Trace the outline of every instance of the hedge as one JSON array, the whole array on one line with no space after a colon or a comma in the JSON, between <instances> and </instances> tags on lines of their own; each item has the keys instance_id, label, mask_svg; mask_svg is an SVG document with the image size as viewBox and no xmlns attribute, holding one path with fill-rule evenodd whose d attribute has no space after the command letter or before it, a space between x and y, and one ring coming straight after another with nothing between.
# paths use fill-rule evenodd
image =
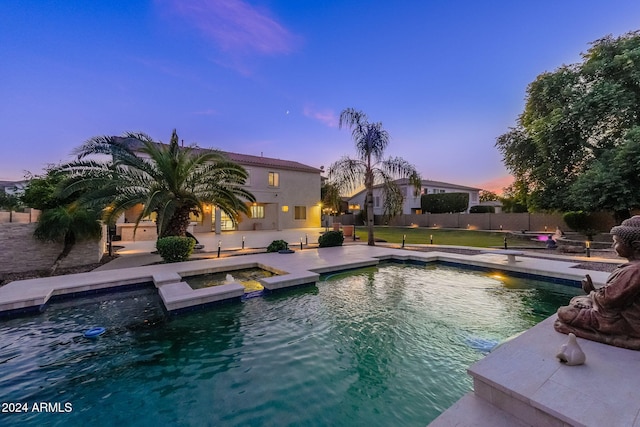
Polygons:
<instances>
[{"instance_id":1,"label":"hedge","mask_svg":"<svg viewBox=\"0 0 640 427\"><path fill-rule=\"evenodd\" d=\"M344 240L344 236L342 231L328 231L320 236L318 240L319 247L323 247L342 246Z\"/></svg>"},{"instance_id":2,"label":"hedge","mask_svg":"<svg viewBox=\"0 0 640 427\"><path fill-rule=\"evenodd\" d=\"M169 236L158 239L156 243L156 247L163 260L168 263L186 261L192 253L196 243L195 239L189 237L173 236Z\"/></svg>"},{"instance_id":3,"label":"hedge","mask_svg":"<svg viewBox=\"0 0 640 427\"><path fill-rule=\"evenodd\" d=\"M425 194L421 196L421 208L424 213L452 213L463 212L468 208L469 202L469 193L453 193Z\"/></svg>"}]
</instances>

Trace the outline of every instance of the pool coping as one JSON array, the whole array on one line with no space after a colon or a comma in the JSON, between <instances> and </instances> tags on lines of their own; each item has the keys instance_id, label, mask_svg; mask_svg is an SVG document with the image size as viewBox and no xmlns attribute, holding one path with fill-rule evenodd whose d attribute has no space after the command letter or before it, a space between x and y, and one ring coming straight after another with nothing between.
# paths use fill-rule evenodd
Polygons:
<instances>
[{"instance_id":1,"label":"pool coping","mask_svg":"<svg viewBox=\"0 0 640 427\"><path fill-rule=\"evenodd\" d=\"M556 332L552 326L555 316L551 317L501 346L469 368L468 372L474 380L474 390L430 424L435 427L453 425L541 425L615 425L640 427L640 404L635 397L635 387L640 381L640 374L636 374L640 353L579 339L587 356L587 364L573 368L560 364L555 355L560 345L566 342L567 336ZM241 298L244 288L237 283L193 290L182 280L184 276L206 272L221 272L250 265L277 271L284 274L260 280L267 290L275 290L317 282L320 274L374 265L387 260L427 263L438 262L480 269L505 271L515 275L537 278L542 277L577 283L588 273L596 286L604 284L610 273L574 268L580 261L560 261L520 256L514 262L498 252L469 255L441 252L418 252L392 248L356 245L299 251L292 254L260 254L76 274L12 282L0 288L0 316L28 310L42 310L51 297L103 291L145 282L153 282L168 311L175 312Z\"/></svg>"},{"instance_id":2,"label":"pool coping","mask_svg":"<svg viewBox=\"0 0 640 427\"><path fill-rule=\"evenodd\" d=\"M43 310L51 297L71 294L94 293L100 291L116 290L120 287L145 282L153 282L168 312L191 307L240 298L244 288L238 283L193 290L182 279L191 275L230 271L237 269L257 267L273 271L279 275L258 280L266 290L272 291L294 286L316 283L320 274L375 265L386 260L448 263L472 268L500 270L524 277L543 278L576 283L588 272L596 285L603 284L609 274L571 268L576 262L558 261L521 257L516 261L508 260L502 253L484 253L471 256L444 252L417 252L391 248L382 248L359 245L297 251L293 254L267 253L215 259L208 259L174 263L33 279L12 282L0 288L0 318L22 312Z\"/></svg>"}]
</instances>

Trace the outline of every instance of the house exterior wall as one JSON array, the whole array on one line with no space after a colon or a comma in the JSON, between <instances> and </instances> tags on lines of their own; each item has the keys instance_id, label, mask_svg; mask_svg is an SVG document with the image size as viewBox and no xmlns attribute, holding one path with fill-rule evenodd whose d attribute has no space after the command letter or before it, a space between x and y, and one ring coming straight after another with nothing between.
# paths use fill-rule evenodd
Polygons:
<instances>
[{"instance_id":1,"label":"house exterior wall","mask_svg":"<svg viewBox=\"0 0 640 427\"><path fill-rule=\"evenodd\" d=\"M414 190L413 186L405 184L400 184L399 186L404 197L402 214L409 215L419 212L421 208L421 194L428 194L460 192L469 194L469 204L465 212L469 213L469 208L479 204L479 189L463 188L454 184L440 183L428 184L428 181L423 181L421 193L414 197ZM384 202L383 191L381 187L373 187L374 210L374 215L384 215L384 210L383 206ZM365 206L364 202L365 200L366 191L364 189L349 199L349 205L359 204L362 210ZM359 212L355 209L354 213Z\"/></svg>"},{"instance_id":2,"label":"house exterior wall","mask_svg":"<svg viewBox=\"0 0 640 427\"><path fill-rule=\"evenodd\" d=\"M247 168L250 175L249 184L245 187L256 197L256 204L264 206L264 218L250 218L243 215L238 226L238 230L274 230L294 228L317 227L321 226L320 190L321 182L319 173L264 167L251 166ZM277 185L270 185L269 173L277 175ZM304 209L305 219L296 219L296 207L298 207L298 216Z\"/></svg>"},{"instance_id":3,"label":"house exterior wall","mask_svg":"<svg viewBox=\"0 0 640 427\"><path fill-rule=\"evenodd\" d=\"M245 167L249 173L249 179L245 188L255 196L256 200L255 205L263 207L264 213L264 218L255 218L242 215L235 229L241 231L262 230L275 230L297 228L321 227L321 220L320 193L321 179L319 171L315 172L279 168L275 167L250 165ZM206 205L203 217L192 223L194 232L208 232L215 231L216 206ZM125 213L126 222L134 222L140 211L141 207L134 207ZM144 236L136 234L136 240L143 239ZM304 212L304 218L297 218L296 213L300 216ZM273 174L278 174L276 179Z\"/></svg>"}]
</instances>

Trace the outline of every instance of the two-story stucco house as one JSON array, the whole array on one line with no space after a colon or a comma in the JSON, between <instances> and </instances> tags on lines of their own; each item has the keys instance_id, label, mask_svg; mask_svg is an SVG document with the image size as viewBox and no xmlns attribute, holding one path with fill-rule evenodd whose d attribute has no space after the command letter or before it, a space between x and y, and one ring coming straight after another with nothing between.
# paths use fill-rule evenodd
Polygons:
<instances>
[{"instance_id":1,"label":"two-story stucco house","mask_svg":"<svg viewBox=\"0 0 640 427\"><path fill-rule=\"evenodd\" d=\"M274 230L309 227L319 227L321 222L320 188L321 184L321 170L294 161L242 154L225 152L229 159L243 166L249 173L249 178L245 186L255 197L257 201L250 206L251 218L243 217L237 225L237 230ZM218 211L213 216L212 227L208 230L214 230L219 222L221 231L232 229L233 223ZM207 228L207 212L202 224L194 230L198 231L202 227Z\"/></svg>"},{"instance_id":2,"label":"two-story stucco house","mask_svg":"<svg viewBox=\"0 0 640 427\"><path fill-rule=\"evenodd\" d=\"M469 193L469 205L466 211L471 207L479 204L479 192L481 189L454 184L436 181L426 180L421 180L421 193L414 197L414 188L410 184L408 179L400 179L395 181L399 186L404 197L402 214L411 214L422 213L421 208L421 194L430 194L458 192ZM382 185L378 185L373 188L374 215L380 215L384 214L384 203ZM357 214L364 206L366 190L362 190L349 198L349 210Z\"/></svg>"},{"instance_id":3,"label":"two-story stucco house","mask_svg":"<svg viewBox=\"0 0 640 427\"><path fill-rule=\"evenodd\" d=\"M251 216L242 215L236 224L220 210L211 205L204 205L204 215L192 216L193 232L217 232L232 230L277 230L294 228L317 227L321 226L321 207L320 203L321 170L298 162L229 152L222 152L231 160L243 166L248 171L249 177L244 187L255 196L256 202L249 205ZM117 226L126 241L126 236L132 236L133 224L142 207L137 207L126 212L123 219L124 223ZM146 238L141 235L146 233L148 238L155 238L155 230L143 224L139 227L136 239ZM134 139L131 144L136 144Z\"/></svg>"}]
</instances>

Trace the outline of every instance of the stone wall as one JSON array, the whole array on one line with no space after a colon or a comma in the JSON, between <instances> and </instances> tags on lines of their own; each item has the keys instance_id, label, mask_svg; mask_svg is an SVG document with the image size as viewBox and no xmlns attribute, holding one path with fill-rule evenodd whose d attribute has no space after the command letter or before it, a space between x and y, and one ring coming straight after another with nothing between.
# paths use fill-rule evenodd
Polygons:
<instances>
[{"instance_id":1,"label":"stone wall","mask_svg":"<svg viewBox=\"0 0 640 427\"><path fill-rule=\"evenodd\" d=\"M47 269L51 267L64 246L60 243L46 243L38 241L32 236L37 224L6 223L0 225L0 273L11 273L35 270ZM67 257L63 261L59 268L79 266L99 262L104 253L105 237L99 241L92 241L78 242ZM106 236L106 230L103 230L103 236Z\"/></svg>"}]
</instances>

